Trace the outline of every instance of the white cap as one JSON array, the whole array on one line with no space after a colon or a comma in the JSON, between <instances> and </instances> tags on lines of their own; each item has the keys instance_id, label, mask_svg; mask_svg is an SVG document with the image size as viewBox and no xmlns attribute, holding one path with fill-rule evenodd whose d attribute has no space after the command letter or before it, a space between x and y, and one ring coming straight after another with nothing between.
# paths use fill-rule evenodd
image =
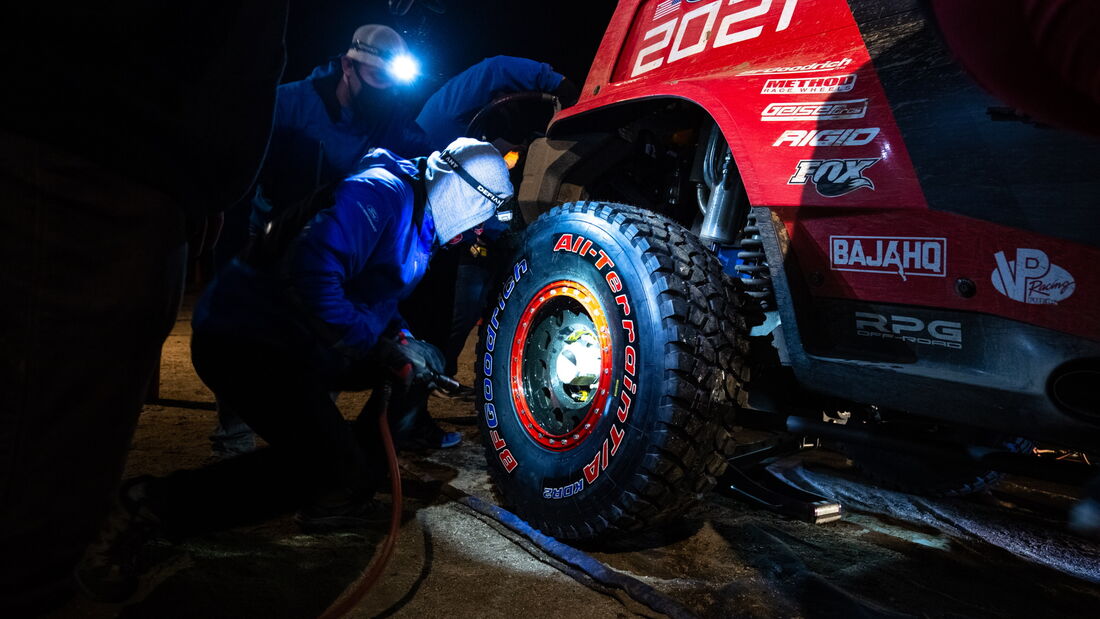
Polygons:
<instances>
[{"instance_id":1,"label":"white cap","mask_svg":"<svg viewBox=\"0 0 1100 619\"><path fill-rule=\"evenodd\" d=\"M362 25L355 31L351 45L345 55L355 61L382 69L387 68L388 61L396 57L408 54L408 48L402 37L393 29L383 25L375 24Z\"/></svg>"},{"instance_id":2,"label":"white cap","mask_svg":"<svg viewBox=\"0 0 1100 619\"><path fill-rule=\"evenodd\" d=\"M507 165L498 150L490 144L461 136L441 152L437 151L428 157L425 177L428 205L433 217L440 243L445 243L460 234L493 217L498 205L512 196L513 190ZM456 171L454 161L462 170Z\"/></svg>"}]
</instances>

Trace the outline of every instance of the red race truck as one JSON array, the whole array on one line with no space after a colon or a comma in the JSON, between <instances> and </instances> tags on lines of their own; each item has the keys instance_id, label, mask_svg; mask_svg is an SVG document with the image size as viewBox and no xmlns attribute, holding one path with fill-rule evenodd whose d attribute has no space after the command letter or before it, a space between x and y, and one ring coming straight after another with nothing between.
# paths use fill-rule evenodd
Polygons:
<instances>
[{"instance_id":1,"label":"red race truck","mask_svg":"<svg viewBox=\"0 0 1100 619\"><path fill-rule=\"evenodd\" d=\"M603 38L578 104L559 113L527 153L518 199L526 228L482 330L477 361L478 416L493 477L507 504L552 536L575 540L627 533L669 522L712 486L727 467L740 428L762 428L833 439L867 474L904 489L951 496L981 490L1039 444L1088 454L1100 448L1100 204L1100 145L1094 137L1049 126L979 86L942 30L933 5L915 0L621 0Z\"/></svg>"}]
</instances>

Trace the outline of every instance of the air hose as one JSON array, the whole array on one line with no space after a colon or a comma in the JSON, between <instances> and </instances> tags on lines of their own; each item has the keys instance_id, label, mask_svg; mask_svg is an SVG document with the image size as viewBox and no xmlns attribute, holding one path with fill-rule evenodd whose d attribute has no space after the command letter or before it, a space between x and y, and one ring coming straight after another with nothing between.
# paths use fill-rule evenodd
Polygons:
<instances>
[{"instance_id":1,"label":"air hose","mask_svg":"<svg viewBox=\"0 0 1100 619\"><path fill-rule=\"evenodd\" d=\"M442 490L448 497L474 511L492 519L528 539L549 556L582 572L596 582L610 588L620 589L633 599L655 611L676 619L691 619L697 615L676 601L637 579L613 570L591 556L542 533L514 514L500 507L471 496L449 484L443 484ZM400 466L387 420L391 387L387 383L384 394L385 407L379 418L379 428L385 448L389 468L393 501L390 526L386 539L368 566L354 582L320 615L318 619L339 619L355 607L378 580L391 557L399 531L402 503ZM436 384L444 389L457 387L458 383L447 377L437 377Z\"/></svg>"},{"instance_id":2,"label":"air hose","mask_svg":"<svg viewBox=\"0 0 1100 619\"><path fill-rule=\"evenodd\" d=\"M392 501L390 525L387 535L382 545L371 562L354 582L348 586L334 602L320 615L318 619L337 619L343 616L356 606L379 579L390 559L398 536L403 508L403 500L401 486L401 475L395 447L388 423L388 407L392 388L388 383L384 386L383 400L385 404L378 420L380 432L387 458L391 485Z\"/></svg>"}]
</instances>

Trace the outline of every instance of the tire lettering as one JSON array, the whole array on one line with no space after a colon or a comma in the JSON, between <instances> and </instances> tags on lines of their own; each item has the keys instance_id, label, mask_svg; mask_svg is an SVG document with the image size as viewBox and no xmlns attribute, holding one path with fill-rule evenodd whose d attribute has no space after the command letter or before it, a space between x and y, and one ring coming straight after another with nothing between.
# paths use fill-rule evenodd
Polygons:
<instances>
[{"instance_id":1,"label":"tire lettering","mask_svg":"<svg viewBox=\"0 0 1100 619\"><path fill-rule=\"evenodd\" d=\"M573 238L572 234L563 234L558 240L553 249L554 252L561 251L571 251L570 248L573 242Z\"/></svg>"},{"instance_id":2,"label":"tire lettering","mask_svg":"<svg viewBox=\"0 0 1100 619\"><path fill-rule=\"evenodd\" d=\"M598 478L600 471L600 452L597 452L594 457L591 463L583 467L582 469L586 482L590 485Z\"/></svg>"},{"instance_id":3,"label":"tire lettering","mask_svg":"<svg viewBox=\"0 0 1100 619\"><path fill-rule=\"evenodd\" d=\"M611 455L615 455L625 435L625 431L620 429L613 424L610 432L612 444Z\"/></svg>"},{"instance_id":4,"label":"tire lettering","mask_svg":"<svg viewBox=\"0 0 1100 619\"><path fill-rule=\"evenodd\" d=\"M617 293L621 291L623 287L621 280L615 271L611 271L607 273L605 278L610 288L613 293Z\"/></svg>"},{"instance_id":5,"label":"tire lettering","mask_svg":"<svg viewBox=\"0 0 1100 619\"><path fill-rule=\"evenodd\" d=\"M616 265L614 263L603 250L598 251L599 258L595 264L596 270L602 270L606 266L614 267Z\"/></svg>"},{"instance_id":6,"label":"tire lettering","mask_svg":"<svg viewBox=\"0 0 1100 619\"><path fill-rule=\"evenodd\" d=\"M628 342L632 343L635 341L635 337L634 324L632 320L622 320L622 327L627 333L628 338Z\"/></svg>"},{"instance_id":7,"label":"tire lettering","mask_svg":"<svg viewBox=\"0 0 1100 619\"><path fill-rule=\"evenodd\" d=\"M636 353L634 347L629 345L625 347L624 356L624 363L627 374L632 375L636 375L635 369L636 359Z\"/></svg>"},{"instance_id":8,"label":"tire lettering","mask_svg":"<svg viewBox=\"0 0 1100 619\"><path fill-rule=\"evenodd\" d=\"M621 393L622 406L617 409L617 416L620 422L625 423L629 415L630 406L632 401L628 391L624 389Z\"/></svg>"},{"instance_id":9,"label":"tire lettering","mask_svg":"<svg viewBox=\"0 0 1100 619\"><path fill-rule=\"evenodd\" d=\"M499 314L505 309L507 301L522 277L528 270L526 259L522 259L514 265L512 275L492 312L486 330L486 351L482 362L483 385L484 413L486 426L490 429L490 437L492 444L505 471L510 474L520 464L506 447L506 443L497 430L499 422L494 401L494 391L491 379L493 371L493 356L497 334L499 330Z\"/></svg>"},{"instance_id":10,"label":"tire lettering","mask_svg":"<svg viewBox=\"0 0 1100 619\"><path fill-rule=\"evenodd\" d=\"M518 463L512 455L510 450L506 449L499 453L499 458L507 473L511 473L518 465Z\"/></svg>"},{"instance_id":11,"label":"tire lettering","mask_svg":"<svg viewBox=\"0 0 1100 619\"><path fill-rule=\"evenodd\" d=\"M623 316L630 316L630 307L628 299L625 294L621 294L615 297L615 302L623 308Z\"/></svg>"}]
</instances>

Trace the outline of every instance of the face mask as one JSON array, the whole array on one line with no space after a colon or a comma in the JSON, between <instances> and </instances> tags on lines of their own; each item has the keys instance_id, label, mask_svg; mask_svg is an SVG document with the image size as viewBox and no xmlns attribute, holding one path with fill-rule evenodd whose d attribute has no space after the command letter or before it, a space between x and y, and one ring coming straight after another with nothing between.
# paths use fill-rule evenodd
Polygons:
<instances>
[{"instance_id":1,"label":"face mask","mask_svg":"<svg viewBox=\"0 0 1100 619\"><path fill-rule=\"evenodd\" d=\"M360 69L357 64L354 68L356 78L359 82L358 92L352 95L351 104L353 115L353 123L358 127L368 132L376 130L389 122L399 101L399 97L396 88L379 89L371 86L364 81L359 73Z\"/></svg>"}]
</instances>

